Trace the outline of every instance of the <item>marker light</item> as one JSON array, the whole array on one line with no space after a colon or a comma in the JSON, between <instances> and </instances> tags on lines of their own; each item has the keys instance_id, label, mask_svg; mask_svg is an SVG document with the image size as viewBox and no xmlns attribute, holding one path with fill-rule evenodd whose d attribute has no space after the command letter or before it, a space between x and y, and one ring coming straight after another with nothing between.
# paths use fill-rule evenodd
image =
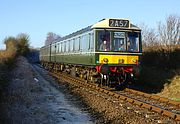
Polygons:
<instances>
[{"instance_id":1,"label":"marker light","mask_svg":"<svg viewBox=\"0 0 180 124\"><path fill-rule=\"evenodd\" d=\"M103 61L104 63L108 63L109 60L106 58L104 58Z\"/></svg>"},{"instance_id":2,"label":"marker light","mask_svg":"<svg viewBox=\"0 0 180 124\"><path fill-rule=\"evenodd\" d=\"M124 63L124 59L119 59L118 62L119 64L123 64Z\"/></svg>"},{"instance_id":3,"label":"marker light","mask_svg":"<svg viewBox=\"0 0 180 124\"><path fill-rule=\"evenodd\" d=\"M132 62L137 64L138 62L138 60L136 59L132 59Z\"/></svg>"}]
</instances>

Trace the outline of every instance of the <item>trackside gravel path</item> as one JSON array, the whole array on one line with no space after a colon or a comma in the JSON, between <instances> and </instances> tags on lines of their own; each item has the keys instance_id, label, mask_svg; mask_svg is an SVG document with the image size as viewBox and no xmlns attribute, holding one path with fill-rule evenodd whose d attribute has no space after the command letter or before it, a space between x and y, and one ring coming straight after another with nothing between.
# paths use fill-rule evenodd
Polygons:
<instances>
[{"instance_id":1,"label":"trackside gravel path","mask_svg":"<svg viewBox=\"0 0 180 124\"><path fill-rule=\"evenodd\" d=\"M40 75L32 65L28 63L26 59L20 56L17 60L17 65L11 74L11 81L6 89L6 92L3 94L4 98L3 102L1 104L1 110L0 117L2 121L1 123L16 124L90 124L94 123L90 117L87 112L83 112L78 108L74 106L66 99L65 95L61 92L62 88L60 86L58 89L50 84L50 83Z\"/></svg>"}]
</instances>

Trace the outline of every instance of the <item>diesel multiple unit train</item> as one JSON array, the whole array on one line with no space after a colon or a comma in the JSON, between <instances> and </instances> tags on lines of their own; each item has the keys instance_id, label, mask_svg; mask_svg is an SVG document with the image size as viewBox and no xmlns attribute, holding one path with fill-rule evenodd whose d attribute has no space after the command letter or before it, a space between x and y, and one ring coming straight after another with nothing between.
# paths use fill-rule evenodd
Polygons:
<instances>
[{"instance_id":1,"label":"diesel multiple unit train","mask_svg":"<svg viewBox=\"0 0 180 124\"><path fill-rule=\"evenodd\" d=\"M139 71L140 56L142 55L141 38L141 29L134 25L130 23L129 19L116 19L104 19L92 25L73 33L55 40L55 41L48 45L44 46L40 49L40 60L43 66L48 69L51 69L58 72L67 72L73 76L80 77L84 79L88 82L96 82L100 84L103 84L117 86L132 81L132 79L138 75Z\"/></svg>"}]
</instances>

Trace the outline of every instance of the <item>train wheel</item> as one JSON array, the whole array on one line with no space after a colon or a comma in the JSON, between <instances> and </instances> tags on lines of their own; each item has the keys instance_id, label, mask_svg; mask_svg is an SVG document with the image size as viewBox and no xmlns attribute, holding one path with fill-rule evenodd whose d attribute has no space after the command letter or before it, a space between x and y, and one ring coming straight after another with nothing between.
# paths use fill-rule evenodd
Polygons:
<instances>
[{"instance_id":1,"label":"train wheel","mask_svg":"<svg viewBox=\"0 0 180 124\"><path fill-rule=\"evenodd\" d=\"M118 83L115 88L115 89L120 90L124 90L126 88L128 80L128 74L126 73L122 74L118 77Z\"/></svg>"},{"instance_id":2,"label":"train wheel","mask_svg":"<svg viewBox=\"0 0 180 124\"><path fill-rule=\"evenodd\" d=\"M109 86L110 82L109 75L105 75L101 74L101 78L100 87L101 85L108 86Z\"/></svg>"}]
</instances>

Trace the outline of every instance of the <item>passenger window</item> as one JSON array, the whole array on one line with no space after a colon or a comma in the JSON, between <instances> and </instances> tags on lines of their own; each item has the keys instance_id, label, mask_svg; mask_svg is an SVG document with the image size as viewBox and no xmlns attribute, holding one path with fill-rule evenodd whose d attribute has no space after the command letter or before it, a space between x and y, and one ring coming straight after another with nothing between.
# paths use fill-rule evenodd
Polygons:
<instances>
[{"instance_id":1,"label":"passenger window","mask_svg":"<svg viewBox=\"0 0 180 124\"><path fill-rule=\"evenodd\" d=\"M75 51L79 51L79 39L77 38L75 38Z\"/></svg>"},{"instance_id":2,"label":"passenger window","mask_svg":"<svg viewBox=\"0 0 180 124\"><path fill-rule=\"evenodd\" d=\"M75 51L75 39L73 39L73 51Z\"/></svg>"},{"instance_id":3,"label":"passenger window","mask_svg":"<svg viewBox=\"0 0 180 124\"><path fill-rule=\"evenodd\" d=\"M88 51L90 49L91 41L91 33L89 33L88 36Z\"/></svg>"},{"instance_id":4,"label":"passenger window","mask_svg":"<svg viewBox=\"0 0 180 124\"><path fill-rule=\"evenodd\" d=\"M61 41L61 52L63 52L63 43Z\"/></svg>"},{"instance_id":5,"label":"passenger window","mask_svg":"<svg viewBox=\"0 0 180 124\"><path fill-rule=\"evenodd\" d=\"M64 46L65 43L63 41L62 46L62 52L64 52L65 48L65 44Z\"/></svg>"},{"instance_id":6,"label":"passenger window","mask_svg":"<svg viewBox=\"0 0 180 124\"><path fill-rule=\"evenodd\" d=\"M94 47L94 33L91 33L91 34L90 47L91 51L93 51Z\"/></svg>"},{"instance_id":7,"label":"passenger window","mask_svg":"<svg viewBox=\"0 0 180 124\"><path fill-rule=\"evenodd\" d=\"M86 39L86 35L84 35L81 37L82 43L82 50L85 51L86 51L87 44Z\"/></svg>"},{"instance_id":8,"label":"passenger window","mask_svg":"<svg viewBox=\"0 0 180 124\"><path fill-rule=\"evenodd\" d=\"M70 42L70 50L71 52L74 51L74 39L71 39Z\"/></svg>"},{"instance_id":9,"label":"passenger window","mask_svg":"<svg viewBox=\"0 0 180 124\"><path fill-rule=\"evenodd\" d=\"M66 52L66 41L64 41L64 52Z\"/></svg>"},{"instance_id":10,"label":"passenger window","mask_svg":"<svg viewBox=\"0 0 180 124\"><path fill-rule=\"evenodd\" d=\"M69 52L70 48L70 42L68 41L66 41L66 52Z\"/></svg>"},{"instance_id":11,"label":"passenger window","mask_svg":"<svg viewBox=\"0 0 180 124\"><path fill-rule=\"evenodd\" d=\"M61 43L59 43L59 54L61 51Z\"/></svg>"},{"instance_id":12,"label":"passenger window","mask_svg":"<svg viewBox=\"0 0 180 124\"><path fill-rule=\"evenodd\" d=\"M81 37L79 35L78 39L79 43L79 50L82 51L82 46Z\"/></svg>"}]
</instances>

